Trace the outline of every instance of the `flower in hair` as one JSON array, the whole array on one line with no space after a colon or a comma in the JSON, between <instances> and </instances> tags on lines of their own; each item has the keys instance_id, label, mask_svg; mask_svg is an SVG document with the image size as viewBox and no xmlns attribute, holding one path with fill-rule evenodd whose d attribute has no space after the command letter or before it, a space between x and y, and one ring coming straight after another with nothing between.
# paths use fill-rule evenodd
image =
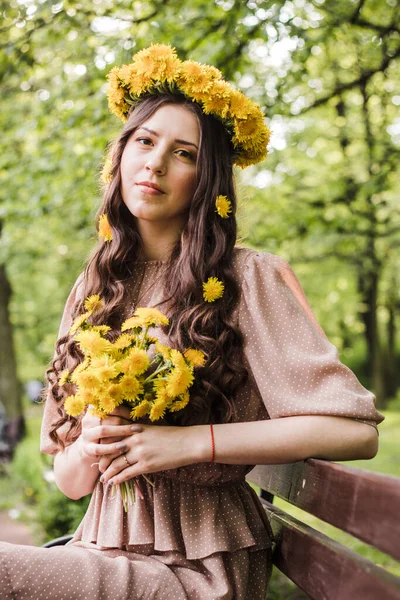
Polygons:
<instances>
[{"instance_id":1,"label":"flower in hair","mask_svg":"<svg viewBox=\"0 0 400 600\"><path fill-rule=\"evenodd\" d=\"M110 225L108 221L108 218L106 214L102 214L99 219L99 237L102 237L105 242L112 241L113 237L112 230Z\"/></svg>"},{"instance_id":2,"label":"flower in hair","mask_svg":"<svg viewBox=\"0 0 400 600\"><path fill-rule=\"evenodd\" d=\"M203 283L203 297L206 302L213 302L217 300L223 296L224 290L224 284L215 277L210 277L207 282Z\"/></svg>"},{"instance_id":3,"label":"flower in hair","mask_svg":"<svg viewBox=\"0 0 400 600\"><path fill-rule=\"evenodd\" d=\"M191 60L181 61L173 47L163 44L154 44L133 55L133 62L119 67L113 67L107 76L109 83L107 94L110 111L126 122L130 110L146 95L157 95L169 93L182 95L193 102L197 102L204 113L213 115L223 124L229 135L234 149L233 163L243 168L261 161L267 156L267 147L270 136L270 130L264 122L264 116L260 106L223 79L221 71L211 65L202 64Z\"/></svg>"},{"instance_id":4,"label":"flower in hair","mask_svg":"<svg viewBox=\"0 0 400 600\"><path fill-rule=\"evenodd\" d=\"M101 173L101 181L105 184L107 184L111 182L113 178L112 170L113 166L111 158L107 158L104 163Z\"/></svg>"},{"instance_id":5,"label":"flower in hair","mask_svg":"<svg viewBox=\"0 0 400 600\"><path fill-rule=\"evenodd\" d=\"M223 218L229 218L229 213L231 213L232 212L231 203L226 196L222 195L218 195L216 199L216 213Z\"/></svg>"}]
</instances>

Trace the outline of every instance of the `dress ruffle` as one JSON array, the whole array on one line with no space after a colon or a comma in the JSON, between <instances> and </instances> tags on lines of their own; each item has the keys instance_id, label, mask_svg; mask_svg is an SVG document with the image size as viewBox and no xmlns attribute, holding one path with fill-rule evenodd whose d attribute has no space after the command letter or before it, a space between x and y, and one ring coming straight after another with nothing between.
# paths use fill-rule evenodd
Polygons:
<instances>
[{"instance_id":1,"label":"dress ruffle","mask_svg":"<svg viewBox=\"0 0 400 600\"><path fill-rule=\"evenodd\" d=\"M111 488L98 483L95 489L86 515L75 533L73 541L93 543L102 548L117 548L134 552L141 545L141 550L156 551L168 551L175 550L185 555L189 559L200 559L221 551L232 552L240 549L247 548L252 551L268 548L272 545L272 532L260 502L255 492L245 480L209 485L199 485L152 473L148 475L156 485L152 487L143 477L139 477L140 485L144 498L136 497L136 502L125 512L118 492L111 498Z\"/></svg>"}]
</instances>

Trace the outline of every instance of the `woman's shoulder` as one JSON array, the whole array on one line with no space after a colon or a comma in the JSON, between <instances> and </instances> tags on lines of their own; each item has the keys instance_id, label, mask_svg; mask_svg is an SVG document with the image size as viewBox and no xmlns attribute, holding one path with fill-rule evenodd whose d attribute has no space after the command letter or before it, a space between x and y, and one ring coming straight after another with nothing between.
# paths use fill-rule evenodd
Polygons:
<instances>
[{"instance_id":1,"label":"woman's shoulder","mask_svg":"<svg viewBox=\"0 0 400 600\"><path fill-rule=\"evenodd\" d=\"M263 273L273 273L277 270L280 271L286 268L290 268L289 265L283 257L268 252L255 250L244 246L236 246L234 252L234 267L240 279L244 278L256 272Z\"/></svg>"}]
</instances>

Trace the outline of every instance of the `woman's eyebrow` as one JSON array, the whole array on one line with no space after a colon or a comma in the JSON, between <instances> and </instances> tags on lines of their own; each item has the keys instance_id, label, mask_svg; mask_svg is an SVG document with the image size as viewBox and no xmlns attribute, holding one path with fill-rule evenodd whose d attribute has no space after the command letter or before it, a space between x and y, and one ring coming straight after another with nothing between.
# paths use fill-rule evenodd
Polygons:
<instances>
[{"instance_id":1,"label":"woman's eyebrow","mask_svg":"<svg viewBox=\"0 0 400 600\"><path fill-rule=\"evenodd\" d=\"M198 146L193 143L180 139L175 139L175 142L195 147L198 151ZM159 134L156 132L155 131L143 126L142 126L137 129L143 129L147 131L157 137L159 137Z\"/></svg>"}]
</instances>

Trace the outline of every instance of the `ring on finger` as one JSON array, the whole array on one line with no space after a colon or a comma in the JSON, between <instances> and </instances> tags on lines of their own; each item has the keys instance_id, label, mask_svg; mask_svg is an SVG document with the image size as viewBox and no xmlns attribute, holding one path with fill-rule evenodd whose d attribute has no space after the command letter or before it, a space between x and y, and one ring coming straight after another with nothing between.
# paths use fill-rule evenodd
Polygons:
<instances>
[{"instance_id":1,"label":"ring on finger","mask_svg":"<svg viewBox=\"0 0 400 600\"><path fill-rule=\"evenodd\" d=\"M122 455L124 459L126 462L127 466L132 466L130 462L129 462L127 458L126 453L125 453Z\"/></svg>"}]
</instances>

